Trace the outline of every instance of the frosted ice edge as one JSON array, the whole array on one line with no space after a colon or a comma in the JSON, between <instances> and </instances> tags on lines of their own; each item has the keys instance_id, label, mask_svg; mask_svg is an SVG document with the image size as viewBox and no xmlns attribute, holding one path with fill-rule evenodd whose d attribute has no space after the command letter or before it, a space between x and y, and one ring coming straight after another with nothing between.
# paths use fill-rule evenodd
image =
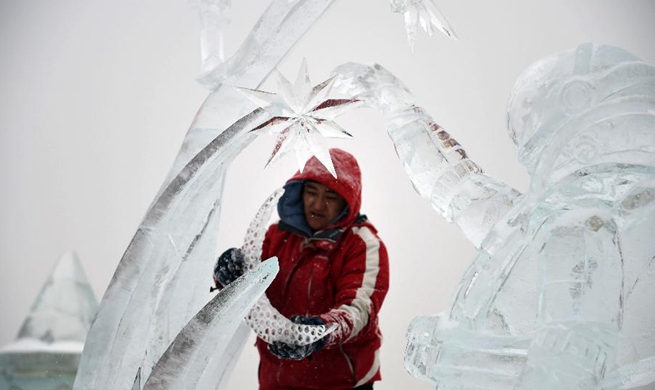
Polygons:
<instances>
[{"instance_id":1,"label":"frosted ice edge","mask_svg":"<svg viewBox=\"0 0 655 390\"><path fill-rule=\"evenodd\" d=\"M212 357L223 355L245 314L271 283L279 268L276 257L261 263L222 290L194 316L176 337L154 367L152 372L145 384L144 390L162 390L195 389L204 372L208 372L215 376L216 371L224 370ZM204 382L204 386L215 388L219 384ZM227 381L229 377L221 374L219 381Z\"/></svg>"},{"instance_id":2,"label":"frosted ice edge","mask_svg":"<svg viewBox=\"0 0 655 390\"><path fill-rule=\"evenodd\" d=\"M201 235L216 206L215 197L220 195L224 175L231 159L254 138L246 130L254 122L265 120L267 114L261 110L256 110L223 132L193 158L154 202L125 253L104 296L98 313L89 333L75 383L75 389L109 389L130 387L139 367L146 378L150 374L151 365L162 353L177 333L202 305L207 295L205 289L198 289L197 278L176 278L176 272L187 270L199 276L207 273L202 266L195 271L195 264L201 265L201 257L189 259L189 254L199 249L198 238L194 232ZM174 300L161 301L170 287L180 292ZM156 310L161 305L167 306L165 311ZM201 193L206 195L201 200L196 196ZM159 329L171 329L164 334ZM208 248L201 247L203 253ZM184 282L186 289L179 284Z\"/></svg>"}]
</instances>

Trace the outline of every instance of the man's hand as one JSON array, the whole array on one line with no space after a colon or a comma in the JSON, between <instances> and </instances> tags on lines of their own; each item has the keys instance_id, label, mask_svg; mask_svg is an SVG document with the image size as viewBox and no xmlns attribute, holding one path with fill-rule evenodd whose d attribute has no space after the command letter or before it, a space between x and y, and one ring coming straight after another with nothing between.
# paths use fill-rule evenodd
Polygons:
<instances>
[{"instance_id":1,"label":"man's hand","mask_svg":"<svg viewBox=\"0 0 655 390\"><path fill-rule=\"evenodd\" d=\"M268 349L276 356L282 359L295 360L301 360L305 358L311 359L311 355L324 347L328 341L328 335L312 343L305 346L288 344L281 342L274 342L268 345ZM321 318L317 317L291 316L291 319L294 323L306 325L325 325L325 322Z\"/></svg>"},{"instance_id":2,"label":"man's hand","mask_svg":"<svg viewBox=\"0 0 655 390\"><path fill-rule=\"evenodd\" d=\"M223 288L238 278L243 275L245 266L244 259L245 261L244 255L240 249L236 248L230 248L223 253L217 260L214 269L214 282L217 288Z\"/></svg>"}]
</instances>

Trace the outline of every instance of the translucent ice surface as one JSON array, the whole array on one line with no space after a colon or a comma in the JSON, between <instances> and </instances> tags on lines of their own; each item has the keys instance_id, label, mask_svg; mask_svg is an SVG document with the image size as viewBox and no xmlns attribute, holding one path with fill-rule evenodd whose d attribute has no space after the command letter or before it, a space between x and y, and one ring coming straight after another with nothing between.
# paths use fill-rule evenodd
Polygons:
<instances>
[{"instance_id":1,"label":"translucent ice surface","mask_svg":"<svg viewBox=\"0 0 655 390\"><path fill-rule=\"evenodd\" d=\"M342 87L385 113L390 133L400 159L418 192L430 202L435 210L456 223L480 250L460 281L450 309L436 316L417 318L409 328L405 365L412 374L441 389L476 390L626 389L655 383L655 196L655 69L622 49L603 45L583 44L575 50L554 54L530 66L516 82L508 106L508 131L518 147L519 160L532 176L529 191L523 195L484 174L461 147L421 109L407 89L383 67L346 64L336 70L342 75Z\"/></svg>"},{"instance_id":2,"label":"translucent ice surface","mask_svg":"<svg viewBox=\"0 0 655 390\"><path fill-rule=\"evenodd\" d=\"M153 365L157 362L176 335L207 301L206 285L202 283L211 273L211 261L214 251L213 245L204 234L209 220L218 211L224 175L232 159L253 137L248 131L254 124L263 122L268 116L263 110L259 109L246 116L218 136L189 162L185 167L170 183L150 208L125 253L104 296L100 309L89 334L75 384L77 389L122 389L131 387L139 369L143 378L147 378Z\"/></svg>"},{"instance_id":3,"label":"translucent ice surface","mask_svg":"<svg viewBox=\"0 0 655 390\"><path fill-rule=\"evenodd\" d=\"M86 337L97 308L97 301L79 260L73 252L67 252L62 256L46 281L22 327L15 342L0 349L0 390L18 389L67 388L72 386Z\"/></svg>"},{"instance_id":4,"label":"translucent ice surface","mask_svg":"<svg viewBox=\"0 0 655 390\"><path fill-rule=\"evenodd\" d=\"M258 265L222 290L196 314L175 338L154 368L143 389L151 390L216 389L225 374L226 368L231 366L221 356L237 359L230 350L232 340L247 312L270 284L278 271L277 259L273 258Z\"/></svg>"},{"instance_id":5,"label":"translucent ice surface","mask_svg":"<svg viewBox=\"0 0 655 390\"><path fill-rule=\"evenodd\" d=\"M419 25L430 37L434 34L434 29L437 29L450 38L454 40L458 39L456 34L444 16L439 10L433 0L390 0L391 8L393 12L402 13L404 18L405 27L411 49L413 50Z\"/></svg>"},{"instance_id":6,"label":"translucent ice surface","mask_svg":"<svg viewBox=\"0 0 655 390\"><path fill-rule=\"evenodd\" d=\"M380 65L369 66L353 63L349 63L337 67L334 73L339 75L338 89L361 100L384 113L388 126L387 131L395 146L396 151L417 192L431 203L432 207L440 214L449 220L455 221L470 240L478 246L494 224L513 204L519 193L503 183L484 175L481 168L471 160L461 145L440 126L415 102L415 98L396 77Z\"/></svg>"},{"instance_id":7,"label":"translucent ice surface","mask_svg":"<svg viewBox=\"0 0 655 390\"><path fill-rule=\"evenodd\" d=\"M304 0L300 1L278 0L273 0L236 53L213 69L209 70L199 77L198 81L207 88L214 89L221 84L244 87L254 88L255 86L244 85L242 79L264 79L291 47L332 4L335 0Z\"/></svg>"},{"instance_id":8,"label":"translucent ice surface","mask_svg":"<svg viewBox=\"0 0 655 390\"><path fill-rule=\"evenodd\" d=\"M19 331L18 340L25 339L40 340L48 344L59 342L84 342L97 310L97 300L83 270L80 262L76 254L72 252L67 252L59 260L35 301L30 313Z\"/></svg>"},{"instance_id":9,"label":"translucent ice surface","mask_svg":"<svg viewBox=\"0 0 655 390\"><path fill-rule=\"evenodd\" d=\"M278 90L276 94L256 90L244 89L240 90L251 100L271 114L272 118L254 130L259 131L267 129L277 134L276 146L268 162L267 166L292 149L294 149L301 173L310 157L315 156L333 176L337 176L324 138L348 138L353 137L332 119L349 109L360 101L353 99L334 99L329 97L335 78L331 78L313 87L310 81L306 63L304 59L297 78L293 86L281 73L276 72Z\"/></svg>"},{"instance_id":10,"label":"translucent ice surface","mask_svg":"<svg viewBox=\"0 0 655 390\"><path fill-rule=\"evenodd\" d=\"M268 113L254 106L233 87L257 88L293 45L332 2L332 0L310 0L299 2L274 0L236 53L207 71L199 80L212 91L196 115L170 172L123 256L101 303L98 314L89 333L75 383L75 389L123 389L142 386L154 366L177 335L209 299L204 281L210 274L215 249L224 179L231 160L256 136L247 131L271 118ZM219 7L227 3L207 1L203 5ZM237 351L243 346L236 343L224 351ZM244 335L244 328L240 326L237 334Z\"/></svg>"}]
</instances>

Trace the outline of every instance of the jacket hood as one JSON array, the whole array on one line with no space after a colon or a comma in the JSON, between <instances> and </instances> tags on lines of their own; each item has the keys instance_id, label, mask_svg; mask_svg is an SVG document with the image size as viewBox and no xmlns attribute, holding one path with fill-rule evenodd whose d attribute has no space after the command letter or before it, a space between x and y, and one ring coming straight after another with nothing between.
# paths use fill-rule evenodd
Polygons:
<instances>
[{"instance_id":1,"label":"jacket hood","mask_svg":"<svg viewBox=\"0 0 655 390\"><path fill-rule=\"evenodd\" d=\"M282 222L311 237L314 233L305 220L302 194L304 181L315 181L328 187L342 197L346 202L347 206L339 217L322 231L332 230L352 225L359 215L361 204L361 172L357 161L353 155L341 149L334 148L329 150L332 161L337 175L336 179L316 157L309 158L302 172L298 171L288 180L284 187L285 192L278 203L278 213Z\"/></svg>"}]
</instances>

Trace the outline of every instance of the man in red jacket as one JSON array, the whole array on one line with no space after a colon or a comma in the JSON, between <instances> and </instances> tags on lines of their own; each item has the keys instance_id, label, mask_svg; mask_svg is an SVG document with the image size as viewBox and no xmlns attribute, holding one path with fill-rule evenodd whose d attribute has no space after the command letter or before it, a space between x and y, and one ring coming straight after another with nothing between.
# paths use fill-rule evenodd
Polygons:
<instances>
[{"instance_id":1,"label":"man in red jacket","mask_svg":"<svg viewBox=\"0 0 655 390\"><path fill-rule=\"evenodd\" d=\"M351 154L339 149L331 149L330 153L337 175L335 179L315 157L309 160L302 172L297 172L284 186L285 192L278 204L279 222L269 226L263 245L262 259L278 256L280 271L266 292L271 304L283 314L298 323L336 325L336 330L325 338L307 346L297 346L276 342L270 345L258 338L257 345L260 356L259 376L260 390L299 389L372 389L373 382L381 379L379 356L382 336L378 327L378 314L388 289L389 277L387 252L374 227L360 211L361 199L361 173L356 160ZM225 285L240 275L238 256L226 255L229 251L222 255L224 265L218 275L218 284Z\"/></svg>"}]
</instances>

